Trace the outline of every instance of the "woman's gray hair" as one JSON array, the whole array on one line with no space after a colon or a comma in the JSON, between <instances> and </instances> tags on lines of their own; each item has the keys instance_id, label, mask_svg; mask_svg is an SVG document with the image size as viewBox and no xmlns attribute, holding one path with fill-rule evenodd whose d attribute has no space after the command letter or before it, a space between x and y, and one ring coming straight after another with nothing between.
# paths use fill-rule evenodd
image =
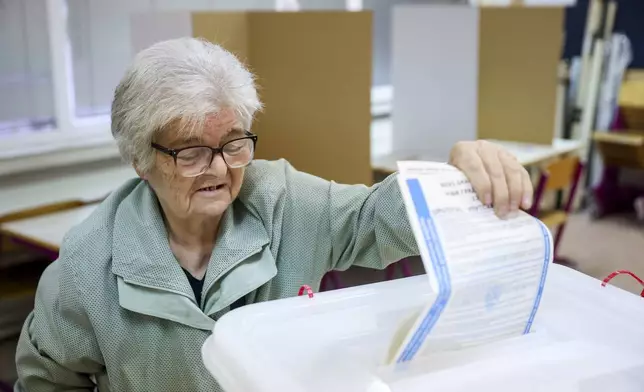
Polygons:
<instances>
[{"instance_id":1,"label":"woman's gray hair","mask_svg":"<svg viewBox=\"0 0 644 392\"><path fill-rule=\"evenodd\" d=\"M218 113L223 109L232 109L242 128L249 130L255 113L262 106L257 94L253 76L235 56L221 47L201 39L181 38L157 43L138 53L116 89L112 105L111 128L123 159L145 172L153 167L155 154L151 144L157 134L169 128L176 132L194 134L202 131L207 116Z\"/></svg>"}]
</instances>

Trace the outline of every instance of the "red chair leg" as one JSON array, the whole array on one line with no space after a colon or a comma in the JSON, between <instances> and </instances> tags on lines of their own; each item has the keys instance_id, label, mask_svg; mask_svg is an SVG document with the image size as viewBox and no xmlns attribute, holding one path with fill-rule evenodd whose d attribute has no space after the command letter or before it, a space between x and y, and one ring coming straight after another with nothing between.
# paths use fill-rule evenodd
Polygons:
<instances>
[{"instance_id":1,"label":"red chair leg","mask_svg":"<svg viewBox=\"0 0 644 392\"><path fill-rule=\"evenodd\" d=\"M565 221L557 229L553 243L553 258L557 259L557 255L560 242L561 239L566 225Z\"/></svg>"},{"instance_id":2,"label":"red chair leg","mask_svg":"<svg viewBox=\"0 0 644 392\"><path fill-rule=\"evenodd\" d=\"M339 277L337 272L333 271L332 270L329 277L333 284L335 289L339 289L343 287L343 285L342 285Z\"/></svg>"},{"instance_id":3,"label":"red chair leg","mask_svg":"<svg viewBox=\"0 0 644 392\"><path fill-rule=\"evenodd\" d=\"M540 209L541 202L545 192L545 188L548 180L548 173L541 173L537 187L534 194L534 198L533 203L529 211L529 214L535 217L539 217Z\"/></svg>"},{"instance_id":4,"label":"red chair leg","mask_svg":"<svg viewBox=\"0 0 644 392\"><path fill-rule=\"evenodd\" d=\"M393 280L395 276L396 263L393 263L388 266L387 267L385 271L385 280L390 281L388 280Z\"/></svg>"},{"instance_id":5,"label":"red chair leg","mask_svg":"<svg viewBox=\"0 0 644 392\"><path fill-rule=\"evenodd\" d=\"M409 260L407 258L400 261L399 262L399 263L401 267L402 273L404 277L411 277L412 275L411 268L409 264Z\"/></svg>"},{"instance_id":6,"label":"red chair leg","mask_svg":"<svg viewBox=\"0 0 644 392\"><path fill-rule=\"evenodd\" d=\"M343 286L339 277L335 271L331 271L326 274L323 277L320 284L320 292L325 291L333 289L339 289L343 287Z\"/></svg>"},{"instance_id":7,"label":"red chair leg","mask_svg":"<svg viewBox=\"0 0 644 392\"><path fill-rule=\"evenodd\" d=\"M328 273L322 277L320 284L320 292L326 291L327 290L328 280Z\"/></svg>"},{"instance_id":8,"label":"red chair leg","mask_svg":"<svg viewBox=\"0 0 644 392\"><path fill-rule=\"evenodd\" d=\"M558 256L558 249L561 238L562 238L566 223L565 222L559 226L555 235L553 242L553 262L557 264L576 269L578 265L576 262L567 258L562 258Z\"/></svg>"},{"instance_id":9,"label":"red chair leg","mask_svg":"<svg viewBox=\"0 0 644 392\"><path fill-rule=\"evenodd\" d=\"M392 280L395 278L396 270L397 266L401 266L400 267L403 277L410 277L413 275L411 271L409 264L409 260L406 258L400 260L397 262L391 264L386 268L385 273L385 280Z\"/></svg>"},{"instance_id":10,"label":"red chair leg","mask_svg":"<svg viewBox=\"0 0 644 392\"><path fill-rule=\"evenodd\" d=\"M579 161L573 175L572 183L567 201L563 211L567 214L570 214L574 203L576 194L582 174L585 166ZM564 221L558 228L553 243L553 260L559 264L560 264L575 268L576 263L572 261L559 258L557 251L566 226L567 221Z\"/></svg>"}]
</instances>

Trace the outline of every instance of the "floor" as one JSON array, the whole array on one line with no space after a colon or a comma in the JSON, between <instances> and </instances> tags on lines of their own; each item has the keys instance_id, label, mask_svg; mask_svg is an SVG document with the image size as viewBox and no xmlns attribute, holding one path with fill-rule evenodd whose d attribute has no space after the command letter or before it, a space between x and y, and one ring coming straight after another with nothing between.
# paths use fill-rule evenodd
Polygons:
<instances>
[{"instance_id":1,"label":"floor","mask_svg":"<svg viewBox=\"0 0 644 392\"><path fill-rule=\"evenodd\" d=\"M573 217L563 237L559 255L579 264L576 269L601 280L615 270L629 270L644 279L644 222L636 220L633 214L628 214L607 217L593 222L587 214L581 214ZM633 279L624 275L611 279L612 284L639 295L642 291L643 287Z\"/></svg>"},{"instance_id":2,"label":"floor","mask_svg":"<svg viewBox=\"0 0 644 392\"><path fill-rule=\"evenodd\" d=\"M577 263L577 269L596 278L602 279L615 270L622 269L627 269L644 278L644 223L636 221L633 215L611 216L595 221L591 220L587 214L580 214L572 217L562 241L560 252L561 256ZM0 340L0 380L15 380L14 357L16 338ZM383 272L358 268L341 274L341 278L344 283L349 285L371 283L382 279ZM634 293L640 293L643 288L631 278L624 276L619 276L611 282L620 287ZM421 263L414 263L413 268L416 273L422 273L422 267Z\"/></svg>"}]
</instances>

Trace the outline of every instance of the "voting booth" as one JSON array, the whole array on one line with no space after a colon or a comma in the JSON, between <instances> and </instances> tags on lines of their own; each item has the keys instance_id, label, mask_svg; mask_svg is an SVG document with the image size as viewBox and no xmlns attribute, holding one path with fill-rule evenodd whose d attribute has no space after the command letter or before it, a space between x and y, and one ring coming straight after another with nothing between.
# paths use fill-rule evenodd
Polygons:
<instances>
[{"instance_id":1,"label":"voting booth","mask_svg":"<svg viewBox=\"0 0 644 392\"><path fill-rule=\"evenodd\" d=\"M226 392L289 392L293 391L326 392L423 392L427 391L456 392L487 391L510 392L571 392L630 392L641 391L644 380L644 299L612 286L601 287L600 281L559 265L551 265L543 300L532 333L475 348L426 356L404 365L384 365L392 339L404 321L415 316L425 304L435 299L424 275L410 278L315 294L313 298L304 296L251 305L232 311L218 321L202 349L204 363Z\"/></svg>"},{"instance_id":2,"label":"voting booth","mask_svg":"<svg viewBox=\"0 0 644 392\"><path fill-rule=\"evenodd\" d=\"M464 5L403 5L394 7L392 40L393 128L393 149L395 154L422 152L438 161L446 161L451 147L460 140L490 139L538 144L549 144L553 142L557 105L558 67L563 46L564 26L564 7L551 6L562 2L549 1L550 7L521 7L524 2L480 1L492 5L513 5L513 7L475 7ZM526 1L525 5L535 5L538 1Z\"/></svg>"},{"instance_id":3,"label":"voting booth","mask_svg":"<svg viewBox=\"0 0 644 392\"><path fill-rule=\"evenodd\" d=\"M276 159L285 158L299 170L342 183L371 183L370 151L372 42L372 20L370 12L185 12L138 14L132 21L132 36L133 48L138 51L158 41L185 36L201 37L220 45L237 55L257 77L258 92L265 109L257 115L252 131L259 135L256 158Z\"/></svg>"}]
</instances>

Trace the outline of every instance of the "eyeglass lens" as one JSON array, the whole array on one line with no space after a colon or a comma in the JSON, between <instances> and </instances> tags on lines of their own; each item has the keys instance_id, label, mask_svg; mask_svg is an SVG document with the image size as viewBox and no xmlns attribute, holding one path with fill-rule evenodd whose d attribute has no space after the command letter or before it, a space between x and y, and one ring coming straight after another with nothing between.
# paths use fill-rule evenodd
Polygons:
<instances>
[{"instance_id":1,"label":"eyeglass lens","mask_svg":"<svg viewBox=\"0 0 644 392\"><path fill-rule=\"evenodd\" d=\"M176 157L177 167L182 176L193 177L204 173L215 159L213 150L207 147L194 147L179 151ZM228 167L233 168L243 167L249 164L253 158L254 152L254 144L252 139L248 138L229 141L221 147L221 154Z\"/></svg>"}]
</instances>

